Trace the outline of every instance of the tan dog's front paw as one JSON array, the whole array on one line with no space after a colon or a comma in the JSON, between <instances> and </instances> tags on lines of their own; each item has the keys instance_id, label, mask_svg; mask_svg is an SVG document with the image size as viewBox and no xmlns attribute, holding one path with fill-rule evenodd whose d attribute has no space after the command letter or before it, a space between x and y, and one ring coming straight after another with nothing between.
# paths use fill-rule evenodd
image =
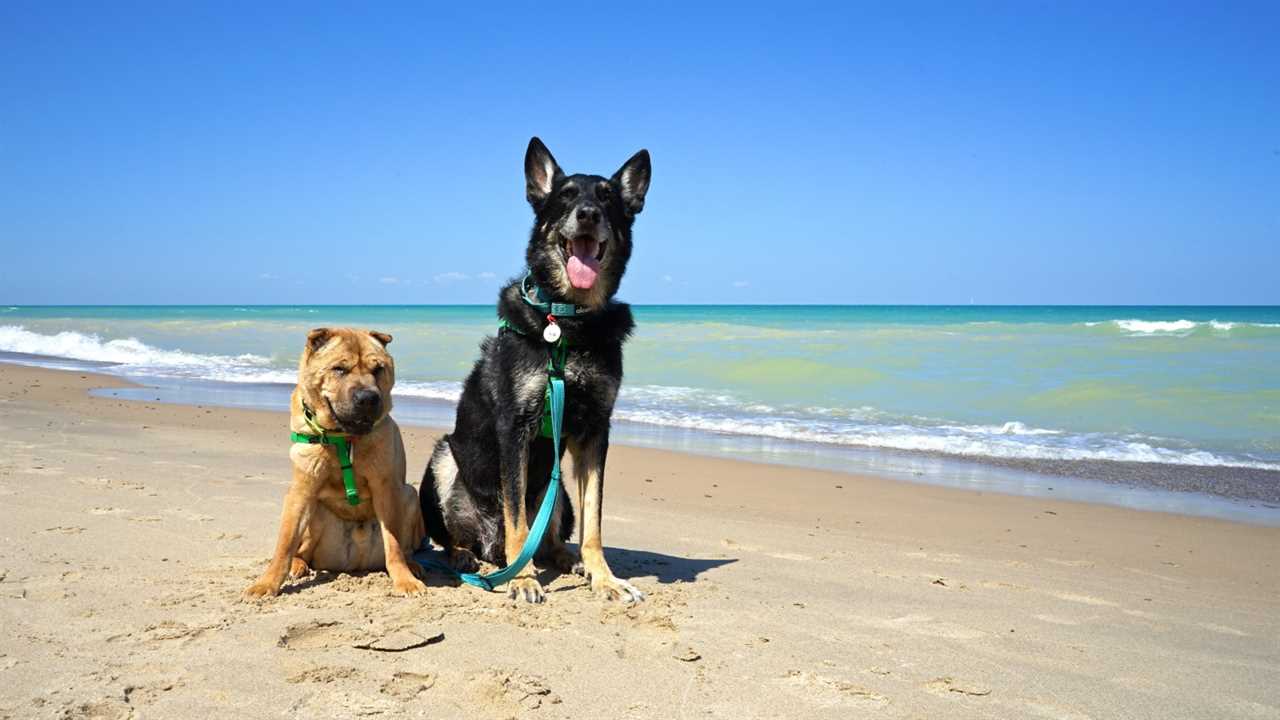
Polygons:
<instances>
[{"instance_id":1,"label":"tan dog's front paw","mask_svg":"<svg viewBox=\"0 0 1280 720\"><path fill-rule=\"evenodd\" d=\"M293 579L297 579L311 574L312 570L305 560L299 557L296 557L292 559L289 577Z\"/></svg>"},{"instance_id":2,"label":"tan dog's front paw","mask_svg":"<svg viewBox=\"0 0 1280 720\"><path fill-rule=\"evenodd\" d=\"M421 594L426 592L426 586L422 581L410 574L406 576L393 579L393 588L395 592L403 595L410 596Z\"/></svg>"},{"instance_id":3,"label":"tan dog's front paw","mask_svg":"<svg viewBox=\"0 0 1280 720\"><path fill-rule=\"evenodd\" d=\"M604 595L609 601L621 601L628 604L643 601L645 597L644 593L627 581L611 575L602 577L593 576L591 580L591 591Z\"/></svg>"},{"instance_id":4,"label":"tan dog's front paw","mask_svg":"<svg viewBox=\"0 0 1280 720\"><path fill-rule=\"evenodd\" d=\"M272 596L276 596L279 592L280 586L274 583L264 580L259 580L247 588L243 593L243 598L248 599L253 599Z\"/></svg>"},{"instance_id":5,"label":"tan dog's front paw","mask_svg":"<svg viewBox=\"0 0 1280 720\"><path fill-rule=\"evenodd\" d=\"M542 603L545 599L545 593L539 582L532 575L514 578L508 585L508 598L515 600L522 599L530 603Z\"/></svg>"}]
</instances>

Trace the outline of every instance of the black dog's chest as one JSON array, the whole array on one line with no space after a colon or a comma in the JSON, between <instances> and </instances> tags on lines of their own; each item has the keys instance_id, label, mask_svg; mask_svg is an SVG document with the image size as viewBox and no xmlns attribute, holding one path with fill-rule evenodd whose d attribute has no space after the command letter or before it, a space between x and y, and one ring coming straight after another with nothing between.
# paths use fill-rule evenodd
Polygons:
<instances>
[{"instance_id":1,"label":"black dog's chest","mask_svg":"<svg viewBox=\"0 0 1280 720\"><path fill-rule=\"evenodd\" d=\"M564 434L578 436L607 428L621 380L620 375L613 374L593 357L570 353L564 371L565 397Z\"/></svg>"}]
</instances>

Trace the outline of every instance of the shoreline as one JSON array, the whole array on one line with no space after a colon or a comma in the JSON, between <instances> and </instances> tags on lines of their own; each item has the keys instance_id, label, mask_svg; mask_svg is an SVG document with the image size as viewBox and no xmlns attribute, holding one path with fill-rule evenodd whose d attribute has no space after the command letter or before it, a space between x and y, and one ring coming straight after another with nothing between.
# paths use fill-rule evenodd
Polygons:
<instances>
[{"instance_id":1,"label":"shoreline","mask_svg":"<svg viewBox=\"0 0 1280 720\"><path fill-rule=\"evenodd\" d=\"M1088 461L956 456L935 451L845 447L746 436L717 434L615 421L613 445L756 463L772 467L830 471L853 476L870 475L895 481L1031 497L1056 498L1149 511L1217 518L1280 527L1280 471L1235 467L1200 466L1097 460ZM139 402L243 408L268 411L285 406L292 386L173 378L132 377L110 373L108 364L94 367L87 361L0 352L0 363L68 372L83 372L124 381L127 385L96 394ZM452 426L454 403L399 395L396 416L402 427L414 427L444 433Z\"/></svg>"}]
</instances>

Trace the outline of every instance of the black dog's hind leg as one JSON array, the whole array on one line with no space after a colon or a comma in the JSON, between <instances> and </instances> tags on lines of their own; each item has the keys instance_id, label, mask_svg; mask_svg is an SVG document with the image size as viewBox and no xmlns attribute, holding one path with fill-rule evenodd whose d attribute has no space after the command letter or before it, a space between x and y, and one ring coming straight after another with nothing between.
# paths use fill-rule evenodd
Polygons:
<instances>
[{"instance_id":1,"label":"black dog's hind leg","mask_svg":"<svg viewBox=\"0 0 1280 720\"><path fill-rule=\"evenodd\" d=\"M530 444L535 422L540 421L540 401L537 406L521 412L515 409L507 411L499 410L496 421L499 456L505 558L509 564L519 556L529 533L529 516L526 504L528 485L528 467ZM508 597L540 604L545 598L544 591L536 578L534 565L530 562L507 585Z\"/></svg>"},{"instance_id":2,"label":"black dog's hind leg","mask_svg":"<svg viewBox=\"0 0 1280 720\"><path fill-rule=\"evenodd\" d=\"M558 490L556 505L547 529L534 560L538 567L545 569L550 568L562 573L574 572L580 564L579 556L564 545L572 535L574 528L574 509L563 481ZM530 462L531 479L537 477L531 474L539 469L540 463ZM535 513L542 500L542 493L539 493L538 504L530 504L530 511ZM548 460L547 467L548 474L550 465Z\"/></svg>"},{"instance_id":3,"label":"black dog's hind leg","mask_svg":"<svg viewBox=\"0 0 1280 720\"><path fill-rule=\"evenodd\" d=\"M425 470L419 493L422 516L428 538L444 549L450 566L458 572L474 572L479 568L479 564L466 537L475 535L463 528L456 534L451 532L445 517L445 507L453 498L440 496L441 481L446 480L445 486L452 490L455 486L458 469L453 456L449 435L445 435L438 442ZM449 478L441 478L444 473L450 474Z\"/></svg>"}]
</instances>

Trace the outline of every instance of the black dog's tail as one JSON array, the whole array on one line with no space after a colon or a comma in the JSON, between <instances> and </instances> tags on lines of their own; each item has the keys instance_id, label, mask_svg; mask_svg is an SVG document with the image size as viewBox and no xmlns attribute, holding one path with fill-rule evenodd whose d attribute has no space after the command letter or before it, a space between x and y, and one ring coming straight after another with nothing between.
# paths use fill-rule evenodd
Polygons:
<instances>
[{"instance_id":1,"label":"black dog's tail","mask_svg":"<svg viewBox=\"0 0 1280 720\"><path fill-rule=\"evenodd\" d=\"M434 473L435 466L443 454L451 454L449 443L450 435L446 434L437 443L427 464L419 490L421 510L427 536L440 547L449 550L454 547L452 539L446 527Z\"/></svg>"}]
</instances>

